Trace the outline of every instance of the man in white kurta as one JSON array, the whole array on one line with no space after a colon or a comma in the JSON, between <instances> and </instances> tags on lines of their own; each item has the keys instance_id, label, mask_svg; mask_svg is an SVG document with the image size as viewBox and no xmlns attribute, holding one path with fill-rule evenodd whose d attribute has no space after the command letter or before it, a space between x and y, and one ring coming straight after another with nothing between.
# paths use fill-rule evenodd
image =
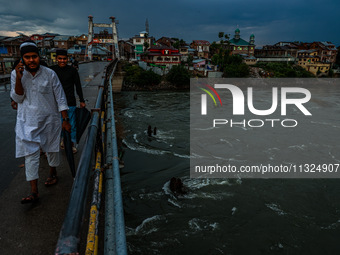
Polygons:
<instances>
[{"instance_id":1,"label":"man in white kurta","mask_svg":"<svg viewBox=\"0 0 340 255\"><path fill-rule=\"evenodd\" d=\"M50 167L50 175L56 176L56 168L59 164L59 149L61 128L69 129L67 114L68 107L65 94L61 84L55 72L48 68L40 65L40 60L37 46L32 42L26 42L21 45L21 50L22 60L11 74L11 98L18 103L17 120L15 129L16 133L16 157L25 157L26 180L30 182L32 194L22 199L21 203L29 203L37 201L39 197L38 192L37 184L39 165L40 148L46 153ZM60 111L65 121L61 126Z\"/></svg>"}]
</instances>

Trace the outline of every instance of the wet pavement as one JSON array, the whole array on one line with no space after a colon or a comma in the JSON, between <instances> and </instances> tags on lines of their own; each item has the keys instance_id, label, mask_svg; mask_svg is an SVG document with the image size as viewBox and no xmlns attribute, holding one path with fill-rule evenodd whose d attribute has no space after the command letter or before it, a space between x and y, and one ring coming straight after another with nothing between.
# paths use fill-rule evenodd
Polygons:
<instances>
[{"instance_id":1,"label":"wet pavement","mask_svg":"<svg viewBox=\"0 0 340 255\"><path fill-rule=\"evenodd\" d=\"M0 152L0 216L2 221L0 228L0 255L24 254L25 255L54 254L54 252L64 218L73 181L66 159L64 151L62 151L62 164L57 168L59 180L58 184L47 188L44 186L44 182L48 176L49 169L46 157L41 155L39 174L39 186L40 201L34 205L30 204L22 205L20 199L30 193L30 187L25 178L24 168L19 167L24 162L23 158L19 159L15 159L15 135L14 131L15 119L15 112L10 106L9 93L0 88L0 109L1 113L0 122L1 145ZM86 100L87 108L90 109L94 107L97 96L98 86L101 84L104 68L109 62L94 62L80 65L79 72L82 83L84 96ZM85 132L78 147L78 152L75 156L75 160L77 165L82 152L85 139L87 132Z\"/></svg>"}]
</instances>

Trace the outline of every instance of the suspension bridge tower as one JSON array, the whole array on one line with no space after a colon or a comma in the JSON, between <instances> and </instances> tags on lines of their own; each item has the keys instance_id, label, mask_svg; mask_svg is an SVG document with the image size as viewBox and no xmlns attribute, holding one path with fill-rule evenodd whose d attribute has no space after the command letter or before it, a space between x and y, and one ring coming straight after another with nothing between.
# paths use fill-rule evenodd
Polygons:
<instances>
[{"instance_id":1,"label":"suspension bridge tower","mask_svg":"<svg viewBox=\"0 0 340 255\"><path fill-rule=\"evenodd\" d=\"M91 62L92 58L92 51L94 40L94 32L93 28L95 27L108 28L112 28L112 33L113 37L111 43L112 41L113 46L112 55L112 59L113 59L117 58L119 61L120 57L118 45L118 38L116 24L118 24L114 17L110 17L111 21L111 24L99 23L93 23L93 16L89 15L91 16L88 16L88 39L86 47L86 55L87 57Z\"/></svg>"}]
</instances>

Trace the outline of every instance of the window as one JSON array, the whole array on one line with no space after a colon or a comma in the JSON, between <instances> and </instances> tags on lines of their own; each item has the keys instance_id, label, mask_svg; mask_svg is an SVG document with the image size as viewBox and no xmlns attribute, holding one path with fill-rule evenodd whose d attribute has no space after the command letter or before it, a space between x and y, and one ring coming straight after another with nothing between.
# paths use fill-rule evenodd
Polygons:
<instances>
[{"instance_id":1,"label":"window","mask_svg":"<svg viewBox=\"0 0 340 255\"><path fill-rule=\"evenodd\" d=\"M141 39L137 38L139 39L136 39L136 42L141 42Z\"/></svg>"},{"instance_id":2,"label":"window","mask_svg":"<svg viewBox=\"0 0 340 255\"><path fill-rule=\"evenodd\" d=\"M55 45L58 45L58 42L55 42Z\"/></svg>"},{"instance_id":3,"label":"window","mask_svg":"<svg viewBox=\"0 0 340 255\"><path fill-rule=\"evenodd\" d=\"M157 57L157 61L158 60L162 61L163 60L162 57Z\"/></svg>"},{"instance_id":4,"label":"window","mask_svg":"<svg viewBox=\"0 0 340 255\"><path fill-rule=\"evenodd\" d=\"M176 58L173 58L173 61L178 61L178 60L177 56Z\"/></svg>"},{"instance_id":5,"label":"window","mask_svg":"<svg viewBox=\"0 0 340 255\"><path fill-rule=\"evenodd\" d=\"M61 42L61 45L64 45L64 42Z\"/></svg>"}]
</instances>

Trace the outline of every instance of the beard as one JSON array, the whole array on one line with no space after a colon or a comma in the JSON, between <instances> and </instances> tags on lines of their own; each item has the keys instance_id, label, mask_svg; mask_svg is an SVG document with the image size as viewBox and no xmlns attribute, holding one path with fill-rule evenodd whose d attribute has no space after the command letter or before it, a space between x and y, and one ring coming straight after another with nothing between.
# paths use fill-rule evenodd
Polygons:
<instances>
[{"instance_id":1,"label":"beard","mask_svg":"<svg viewBox=\"0 0 340 255\"><path fill-rule=\"evenodd\" d=\"M39 70L40 66L40 64L35 68L31 68L26 65L25 64L25 69L30 72L37 72Z\"/></svg>"}]
</instances>

